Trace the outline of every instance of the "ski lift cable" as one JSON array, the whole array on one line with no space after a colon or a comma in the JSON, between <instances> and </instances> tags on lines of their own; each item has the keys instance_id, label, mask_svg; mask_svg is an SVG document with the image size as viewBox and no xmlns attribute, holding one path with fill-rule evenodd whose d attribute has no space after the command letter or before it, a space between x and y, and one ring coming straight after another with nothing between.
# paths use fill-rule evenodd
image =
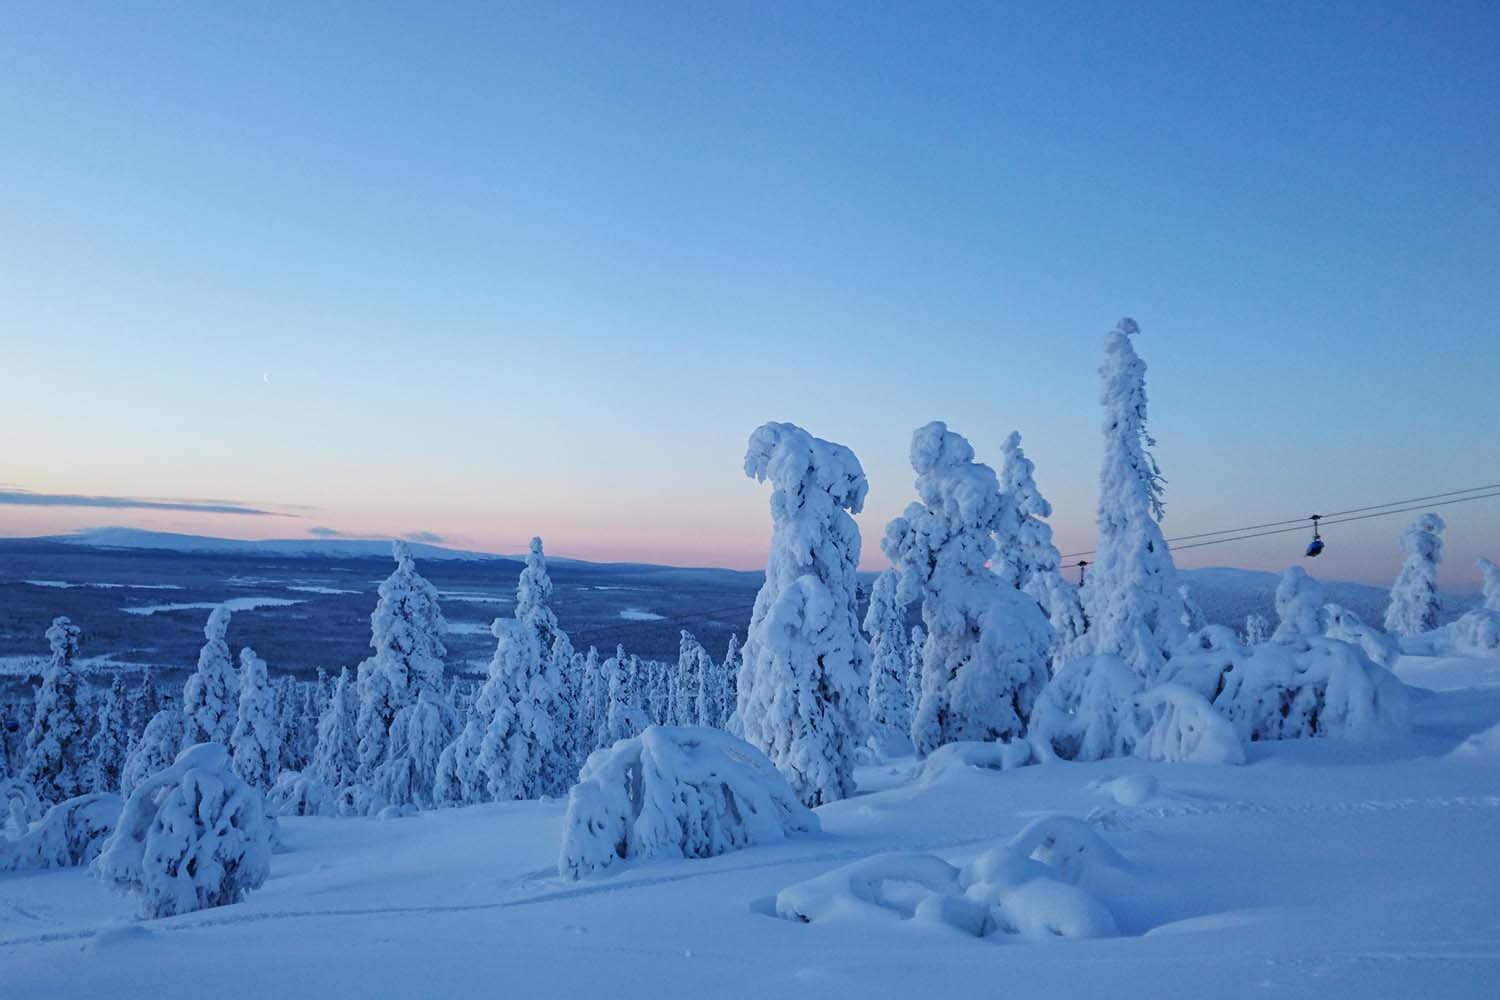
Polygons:
<instances>
[{"instance_id":1,"label":"ski lift cable","mask_svg":"<svg viewBox=\"0 0 1500 1000\"><path fill-rule=\"evenodd\" d=\"M1367 519L1490 498L1500 497L1500 491L1431 502L1385 510L1369 507L1343 512L1354 516L1320 515L1320 527L1325 528L1334 525L1350 523ZM1227 538L1215 538L1203 541L1194 541L1189 544L1173 546L1175 550L1181 550L1306 530L1308 518L1302 518L1293 526L1235 535ZM1093 554L1094 550L1061 556L1062 560ZM1181 538L1203 538L1203 535L1181 536ZM1178 539L1165 539L1170 544ZM1398 501L1409 505L1414 501ZM1450 493L1436 496L1454 496ZM1469 491L1454 491L1460 493Z\"/></svg>"}]
</instances>

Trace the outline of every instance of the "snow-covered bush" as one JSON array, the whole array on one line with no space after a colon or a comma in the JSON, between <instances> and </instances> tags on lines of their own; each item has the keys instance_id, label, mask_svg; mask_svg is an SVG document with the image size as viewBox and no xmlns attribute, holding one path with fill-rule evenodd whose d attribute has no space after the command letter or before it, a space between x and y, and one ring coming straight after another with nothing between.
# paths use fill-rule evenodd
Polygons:
<instances>
[{"instance_id":1,"label":"snow-covered bush","mask_svg":"<svg viewBox=\"0 0 1500 1000\"><path fill-rule=\"evenodd\" d=\"M1482 593L1484 600L1483 609L1500 612L1500 566L1486 558L1480 557L1476 559L1476 565L1480 570L1482 578Z\"/></svg>"},{"instance_id":2,"label":"snow-covered bush","mask_svg":"<svg viewBox=\"0 0 1500 1000\"><path fill-rule=\"evenodd\" d=\"M30 786L43 804L59 803L87 792L91 785L88 752L89 727L87 713L80 700L80 680L75 666L82 631L66 617L57 617L45 633L52 654L42 673L42 683L36 694L32 723L25 740L25 763L19 777Z\"/></svg>"},{"instance_id":3,"label":"snow-covered bush","mask_svg":"<svg viewBox=\"0 0 1500 1000\"><path fill-rule=\"evenodd\" d=\"M1220 764L1241 764L1246 758L1237 732L1200 693L1168 682L1146 688L1140 677L1117 656L1101 656L1068 662L1058 672L1041 696L1033 713L1029 741L1037 760L1091 760L1130 755L1149 760Z\"/></svg>"},{"instance_id":4,"label":"snow-covered bush","mask_svg":"<svg viewBox=\"0 0 1500 1000\"><path fill-rule=\"evenodd\" d=\"M601 871L623 860L641 858L704 858L820 829L817 817L799 801L785 778L763 754L745 742L712 728L651 726L639 735L591 754L569 795L558 869L563 878L573 880Z\"/></svg>"},{"instance_id":5,"label":"snow-covered bush","mask_svg":"<svg viewBox=\"0 0 1500 1000\"><path fill-rule=\"evenodd\" d=\"M1337 604L1330 603L1323 606L1320 613L1323 634L1329 638L1358 645L1372 661L1387 669L1392 669L1401 654L1400 645L1395 639L1362 621L1355 613Z\"/></svg>"},{"instance_id":6,"label":"snow-covered bush","mask_svg":"<svg viewBox=\"0 0 1500 1000\"><path fill-rule=\"evenodd\" d=\"M921 694L912 714L912 743L922 756L954 740L1012 739L1023 735L1032 704L1046 683L1053 633L1035 601L992 572L986 565L994 554L994 533L1006 507L993 470L975 461L970 443L937 420L914 432L910 453L919 499L888 524L881 548L900 574L897 597L903 605L920 599L927 634L922 654Z\"/></svg>"},{"instance_id":7,"label":"snow-covered bush","mask_svg":"<svg viewBox=\"0 0 1500 1000\"><path fill-rule=\"evenodd\" d=\"M1427 513L1418 517L1401 536L1400 543L1407 556L1393 585L1384 623L1386 631L1405 636L1416 635L1437 627L1440 605L1435 575L1443 553L1441 534L1446 524L1437 514Z\"/></svg>"},{"instance_id":8,"label":"snow-covered bush","mask_svg":"<svg viewBox=\"0 0 1500 1000\"><path fill-rule=\"evenodd\" d=\"M1243 641L1248 646L1254 646L1269 640L1272 632L1269 621L1263 615L1256 613L1246 615Z\"/></svg>"},{"instance_id":9,"label":"snow-covered bush","mask_svg":"<svg viewBox=\"0 0 1500 1000\"><path fill-rule=\"evenodd\" d=\"M1289 640L1299 636L1315 636L1322 633L1320 615L1324 600L1323 587L1299 566L1292 565L1283 572L1275 592L1275 605L1279 623L1272 635L1273 640Z\"/></svg>"},{"instance_id":10,"label":"snow-covered bush","mask_svg":"<svg viewBox=\"0 0 1500 1000\"><path fill-rule=\"evenodd\" d=\"M186 723L181 711L171 707L159 710L147 725L142 736L136 741L127 757L122 771L120 793L126 799L146 779L171 765L181 750Z\"/></svg>"},{"instance_id":11,"label":"snow-covered bush","mask_svg":"<svg viewBox=\"0 0 1500 1000\"><path fill-rule=\"evenodd\" d=\"M280 733L275 714L276 696L268 678L266 663L249 647L244 647L240 655L240 692L236 724L230 744L235 772L250 785L263 790L270 787L277 771Z\"/></svg>"},{"instance_id":12,"label":"snow-covered bush","mask_svg":"<svg viewBox=\"0 0 1500 1000\"><path fill-rule=\"evenodd\" d=\"M91 785L93 791L115 793L119 792L121 776L129 743L127 698L122 677L117 672L113 677L109 688L96 713L96 723L90 747L92 776Z\"/></svg>"},{"instance_id":13,"label":"snow-covered bush","mask_svg":"<svg viewBox=\"0 0 1500 1000\"><path fill-rule=\"evenodd\" d=\"M1500 655L1500 612L1486 607L1467 612L1449 626L1454 650L1463 655L1487 656Z\"/></svg>"},{"instance_id":14,"label":"snow-covered bush","mask_svg":"<svg viewBox=\"0 0 1500 1000\"><path fill-rule=\"evenodd\" d=\"M1123 318L1106 339L1104 363L1101 367L1105 452L1100 478L1097 549L1081 592L1089 629L1068 655L1110 654L1119 656L1136 673L1150 682L1185 636L1184 610L1171 554L1158 525L1163 516L1163 479L1149 449L1155 443L1147 429L1146 366L1133 349L1130 338L1139 332L1136 322Z\"/></svg>"},{"instance_id":15,"label":"snow-covered bush","mask_svg":"<svg viewBox=\"0 0 1500 1000\"><path fill-rule=\"evenodd\" d=\"M91 793L68 799L51 807L41 819L22 835L14 839L0 838L0 872L77 866L92 861L98 854L105 839L112 831L121 809L121 796L112 793Z\"/></svg>"},{"instance_id":16,"label":"snow-covered bush","mask_svg":"<svg viewBox=\"0 0 1500 1000\"><path fill-rule=\"evenodd\" d=\"M380 586L378 603L371 616L371 646L375 654L361 663L357 671L358 711L355 724L358 734L358 774L360 781L369 781L386 756L389 731L399 710L413 703L422 689L440 695L443 690L443 657L447 654L441 638L446 629L435 588L418 573L407 546L399 540L392 544L397 568Z\"/></svg>"},{"instance_id":17,"label":"snow-covered bush","mask_svg":"<svg viewBox=\"0 0 1500 1000\"><path fill-rule=\"evenodd\" d=\"M323 783L310 768L305 772L283 771L266 795L267 806L274 816L333 816L339 814L337 791Z\"/></svg>"},{"instance_id":18,"label":"snow-covered bush","mask_svg":"<svg viewBox=\"0 0 1500 1000\"><path fill-rule=\"evenodd\" d=\"M873 587L864 623L871 653L869 694L870 740L882 754L898 753L909 747L911 705L908 699L907 677L910 655L904 621L904 608L898 604L896 596L898 577L894 569L887 569L878 576Z\"/></svg>"},{"instance_id":19,"label":"snow-covered bush","mask_svg":"<svg viewBox=\"0 0 1500 1000\"><path fill-rule=\"evenodd\" d=\"M1162 679L1199 693L1232 725L1243 741L1289 739L1322 736L1350 739L1386 738L1405 732L1410 724L1406 687L1352 644L1319 636L1300 636L1246 648L1232 630L1214 625L1199 631L1175 654Z\"/></svg>"},{"instance_id":20,"label":"snow-covered bush","mask_svg":"<svg viewBox=\"0 0 1500 1000\"><path fill-rule=\"evenodd\" d=\"M903 853L875 855L782 890L775 899L779 916L806 923L864 916L891 922L946 926L980 938L1048 940L1118 936L1118 924L1110 908L1092 890L1102 872L1127 870L1127 862L1083 821L1053 815L1035 821L1005 844L990 849L960 868L932 855Z\"/></svg>"},{"instance_id":21,"label":"snow-covered bush","mask_svg":"<svg viewBox=\"0 0 1500 1000\"><path fill-rule=\"evenodd\" d=\"M1025 740L995 742L959 741L946 744L934 751L923 761L919 774L920 780L927 784L949 775L973 770L1006 771L1032 763L1034 758L1032 748Z\"/></svg>"},{"instance_id":22,"label":"snow-covered bush","mask_svg":"<svg viewBox=\"0 0 1500 1000\"><path fill-rule=\"evenodd\" d=\"M126 801L117 824L92 866L95 875L116 889L139 897L143 917L156 918L239 902L268 878L274 821L268 817L263 795L236 775L227 750L221 744L207 743L186 748L171 766L138 785Z\"/></svg>"},{"instance_id":23,"label":"snow-covered bush","mask_svg":"<svg viewBox=\"0 0 1500 1000\"><path fill-rule=\"evenodd\" d=\"M1034 464L1021 449L1019 432L1012 432L1003 444L999 483L1006 507L996 531L996 552L992 566L1001 577L1036 600L1052 626L1054 636L1053 659L1076 641L1088 629L1078 589L1061 576L1059 553L1052 540L1052 531L1045 519L1052 515L1052 506L1041 494L1034 480Z\"/></svg>"},{"instance_id":24,"label":"snow-covered bush","mask_svg":"<svg viewBox=\"0 0 1500 1000\"><path fill-rule=\"evenodd\" d=\"M231 610L221 605L211 612L204 629L206 643L201 649L196 672L184 683L182 711L184 722L183 746L204 742L228 743L237 720L238 680L225 636L231 620Z\"/></svg>"},{"instance_id":25,"label":"snow-covered bush","mask_svg":"<svg viewBox=\"0 0 1500 1000\"><path fill-rule=\"evenodd\" d=\"M860 533L851 515L861 512L868 485L858 460L847 447L817 438L790 423L766 423L750 435L744 466L747 477L772 483L771 509L773 530L765 581L757 596L743 652L737 708L745 739L763 751L784 774L800 799L810 807L846 797L854 792L853 759L865 725L869 654L856 617L856 571L860 556Z\"/></svg>"}]
</instances>

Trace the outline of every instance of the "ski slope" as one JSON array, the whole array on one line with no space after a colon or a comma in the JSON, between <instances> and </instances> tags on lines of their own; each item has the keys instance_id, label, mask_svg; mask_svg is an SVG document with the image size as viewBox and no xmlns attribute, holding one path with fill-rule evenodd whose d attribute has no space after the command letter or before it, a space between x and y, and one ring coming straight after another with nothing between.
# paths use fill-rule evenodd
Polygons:
<instances>
[{"instance_id":1,"label":"ski slope","mask_svg":"<svg viewBox=\"0 0 1500 1000\"><path fill-rule=\"evenodd\" d=\"M863 767L857 775L862 795L821 808L822 834L706 860L633 864L611 878L565 884L556 873L562 802L522 802L438 811L398 820L285 819L271 880L243 904L163 920L136 922L131 901L110 895L82 869L0 876L0 995L9 1000L87 996L187 998L504 996L693 997L1095 997L1099 996L1490 997L1500 993L1500 738L1466 740L1500 723L1500 660L1404 658L1397 672L1413 686L1415 733L1398 744L1354 745L1321 740L1251 745L1246 767L1157 764L1128 760L1034 766L1002 773L961 768L923 779L910 759ZM981 939L879 910L806 925L774 917L773 897L781 889L878 852L922 850L961 863L1049 812L1085 818L1128 862L1099 892L1123 932L1121 938L1046 941Z\"/></svg>"}]
</instances>

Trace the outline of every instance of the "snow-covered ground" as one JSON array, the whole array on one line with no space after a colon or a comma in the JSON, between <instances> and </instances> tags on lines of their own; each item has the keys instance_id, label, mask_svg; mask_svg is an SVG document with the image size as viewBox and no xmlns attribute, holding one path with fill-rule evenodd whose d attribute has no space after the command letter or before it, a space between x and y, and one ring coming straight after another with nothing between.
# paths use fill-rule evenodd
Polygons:
<instances>
[{"instance_id":1,"label":"snow-covered ground","mask_svg":"<svg viewBox=\"0 0 1500 1000\"><path fill-rule=\"evenodd\" d=\"M818 809L823 833L710 859L632 864L613 876L568 884L556 874L563 803L527 802L432 812L401 820L285 819L270 881L243 904L157 921L134 922L132 902L110 895L82 869L0 876L0 995L8 1000L104 995L122 997L707 996L1096 997L1100 996L1491 997L1500 993L1500 738L1468 740L1500 724L1500 660L1403 658L1397 669L1413 690L1415 734L1399 743L1370 745L1321 740L1252 744L1246 767L1112 761L1025 767L1004 773L960 768L918 780L911 760L865 767L857 773L862 795ZM1121 938L999 943L879 910L804 924L773 916L777 891L878 852L923 851L962 863L1050 812L1085 818L1128 862L1094 888L1121 929Z\"/></svg>"}]
</instances>

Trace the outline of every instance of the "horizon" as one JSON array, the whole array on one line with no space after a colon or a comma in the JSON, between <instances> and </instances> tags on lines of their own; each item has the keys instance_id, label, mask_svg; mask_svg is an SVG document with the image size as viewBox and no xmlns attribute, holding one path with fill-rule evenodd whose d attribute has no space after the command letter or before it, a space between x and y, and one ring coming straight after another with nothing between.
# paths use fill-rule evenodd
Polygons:
<instances>
[{"instance_id":1,"label":"horizon","mask_svg":"<svg viewBox=\"0 0 1500 1000\"><path fill-rule=\"evenodd\" d=\"M914 497L906 450L914 428L942 418L995 467L1007 432L1020 429L1064 555L1093 547L1099 448L1097 371L1104 334L1122 314L1139 319L1157 457L1167 478L1167 538L1452 490L1500 479L1500 439L1485 432L1500 368L1488 328L1500 304L1500 67L1493 58L1493 12L1480 4L1421 11L1392 4L1265 10L1166 5L1127 12L972 8L934 19L918 9L775 5L756 11L642 7L630 18L585 7L307 8L274 4L260 12L13 5L0 12L0 53L12 85L0 93L0 198L13 233L0 249L0 323L14 344L0 386L15 412L34 416L6 448L0 535L29 538L110 524L227 537L404 535L477 551L514 551L539 534L557 555L596 560L763 569L770 530L766 488L741 474L745 438L764 420L788 420L855 451L870 479L861 568L880 569L882 528ZM1327 529L1327 554L1307 563L1297 533L1174 553L1179 565L1309 570L1379 586L1395 579L1404 516ZM1447 507L1443 587L1476 588L1475 556L1500 557L1500 500Z\"/></svg>"}]
</instances>

